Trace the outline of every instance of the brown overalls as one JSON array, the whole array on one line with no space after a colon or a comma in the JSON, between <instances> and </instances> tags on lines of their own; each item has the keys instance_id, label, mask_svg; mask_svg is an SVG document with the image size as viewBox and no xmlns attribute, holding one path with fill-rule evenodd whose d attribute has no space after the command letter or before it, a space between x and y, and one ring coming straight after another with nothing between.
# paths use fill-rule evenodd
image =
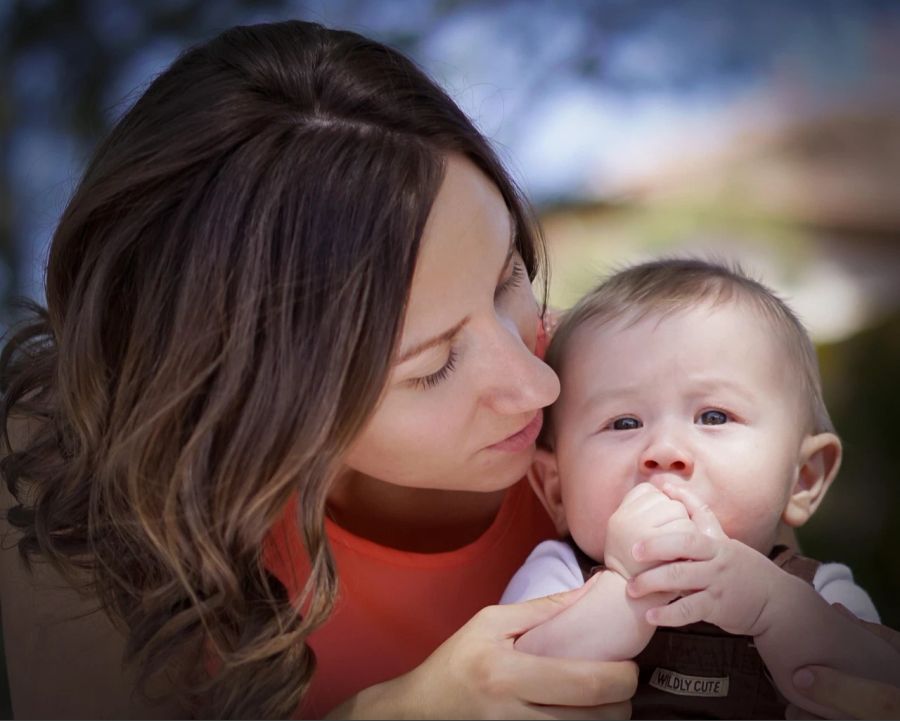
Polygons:
<instances>
[{"instance_id":1,"label":"brown overalls","mask_svg":"<svg viewBox=\"0 0 900 721\"><path fill-rule=\"evenodd\" d=\"M774 685L751 637L728 634L712 624L702 622L678 628L660 627L654 634L647 646L635 659L639 666L638 690L632 700L633 719L784 719L787 702ZM799 555L784 546L778 546L769 554L772 561L790 574L812 583L819 562ZM575 552L585 580L602 569L570 540L566 539Z\"/></svg>"}]
</instances>

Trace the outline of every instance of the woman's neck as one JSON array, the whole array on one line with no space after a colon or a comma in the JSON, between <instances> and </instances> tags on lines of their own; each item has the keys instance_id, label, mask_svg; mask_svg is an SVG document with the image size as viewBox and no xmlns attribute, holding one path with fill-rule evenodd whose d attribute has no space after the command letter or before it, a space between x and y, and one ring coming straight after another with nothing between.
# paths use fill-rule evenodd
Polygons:
<instances>
[{"instance_id":1,"label":"woman's neck","mask_svg":"<svg viewBox=\"0 0 900 721\"><path fill-rule=\"evenodd\" d=\"M353 534L381 545L400 550L423 553L434 553L455 550L475 541L488 529L495 518L505 496L506 490L485 493L412 488L388 483L355 473L348 473L337 480L328 498L327 513L336 524Z\"/></svg>"}]
</instances>

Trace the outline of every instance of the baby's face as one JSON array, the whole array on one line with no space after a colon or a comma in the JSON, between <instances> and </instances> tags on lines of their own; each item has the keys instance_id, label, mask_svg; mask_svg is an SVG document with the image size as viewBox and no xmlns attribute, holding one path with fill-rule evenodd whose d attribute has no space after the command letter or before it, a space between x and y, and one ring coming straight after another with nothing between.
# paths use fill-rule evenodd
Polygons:
<instances>
[{"instance_id":1,"label":"baby's face","mask_svg":"<svg viewBox=\"0 0 900 721\"><path fill-rule=\"evenodd\" d=\"M598 327L588 323L573 334L561 371L562 393L554 411L556 455L567 522L576 541L590 556L602 560L606 523L628 490L644 480L660 487L665 480L686 484L714 510L726 534L766 553L771 548L799 469L800 447L806 433L805 413L796 373L770 327L752 311L735 302L702 307L663 317L650 315L630 327L618 321Z\"/></svg>"}]
</instances>

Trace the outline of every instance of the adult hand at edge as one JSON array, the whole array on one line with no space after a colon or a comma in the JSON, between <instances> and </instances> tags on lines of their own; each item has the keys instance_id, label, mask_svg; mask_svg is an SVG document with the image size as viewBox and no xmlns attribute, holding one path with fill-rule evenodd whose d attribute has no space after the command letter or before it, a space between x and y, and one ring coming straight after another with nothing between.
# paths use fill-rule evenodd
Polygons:
<instances>
[{"instance_id":1,"label":"adult hand at edge","mask_svg":"<svg viewBox=\"0 0 900 721\"><path fill-rule=\"evenodd\" d=\"M863 719L893 719L900 718L900 687L854 676L823 666L808 666L799 669L793 674L794 686L798 693L823 706L831 708L843 717ZM789 719L818 718L810 715L794 706L789 706L785 717Z\"/></svg>"},{"instance_id":2,"label":"adult hand at edge","mask_svg":"<svg viewBox=\"0 0 900 721\"><path fill-rule=\"evenodd\" d=\"M522 603L488 607L482 610L437 649L419 666L403 676L363 691L328 715L345 718L533 718L537 719L626 718L630 716L630 699L636 689L637 669L633 662L600 662L536 656L514 649L514 641L519 635L553 617L580 597L583 588Z\"/></svg>"}]
</instances>

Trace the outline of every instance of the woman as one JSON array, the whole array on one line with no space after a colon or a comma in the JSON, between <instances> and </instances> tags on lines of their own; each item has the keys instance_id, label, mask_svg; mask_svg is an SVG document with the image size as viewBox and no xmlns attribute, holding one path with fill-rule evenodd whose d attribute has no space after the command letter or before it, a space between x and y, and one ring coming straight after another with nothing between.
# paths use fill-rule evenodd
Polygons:
<instances>
[{"instance_id":1,"label":"woman","mask_svg":"<svg viewBox=\"0 0 900 721\"><path fill-rule=\"evenodd\" d=\"M25 559L46 559L25 582L15 559L4 552L3 607L16 715L151 715L282 716L291 714L357 716L623 716L636 679L633 665L548 660L513 651L513 638L563 608L571 596L494 609L503 584L536 541L553 533L523 478L545 406L559 393L556 377L535 355L540 320L529 282L541 267L541 245L528 208L485 141L443 91L398 53L354 34L291 22L235 29L187 52L154 81L94 156L53 237L46 277L47 303L7 344L0 362L8 449L2 473L15 500L8 516ZM98 602L107 615L78 616Z\"/></svg>"}]
</instances>

